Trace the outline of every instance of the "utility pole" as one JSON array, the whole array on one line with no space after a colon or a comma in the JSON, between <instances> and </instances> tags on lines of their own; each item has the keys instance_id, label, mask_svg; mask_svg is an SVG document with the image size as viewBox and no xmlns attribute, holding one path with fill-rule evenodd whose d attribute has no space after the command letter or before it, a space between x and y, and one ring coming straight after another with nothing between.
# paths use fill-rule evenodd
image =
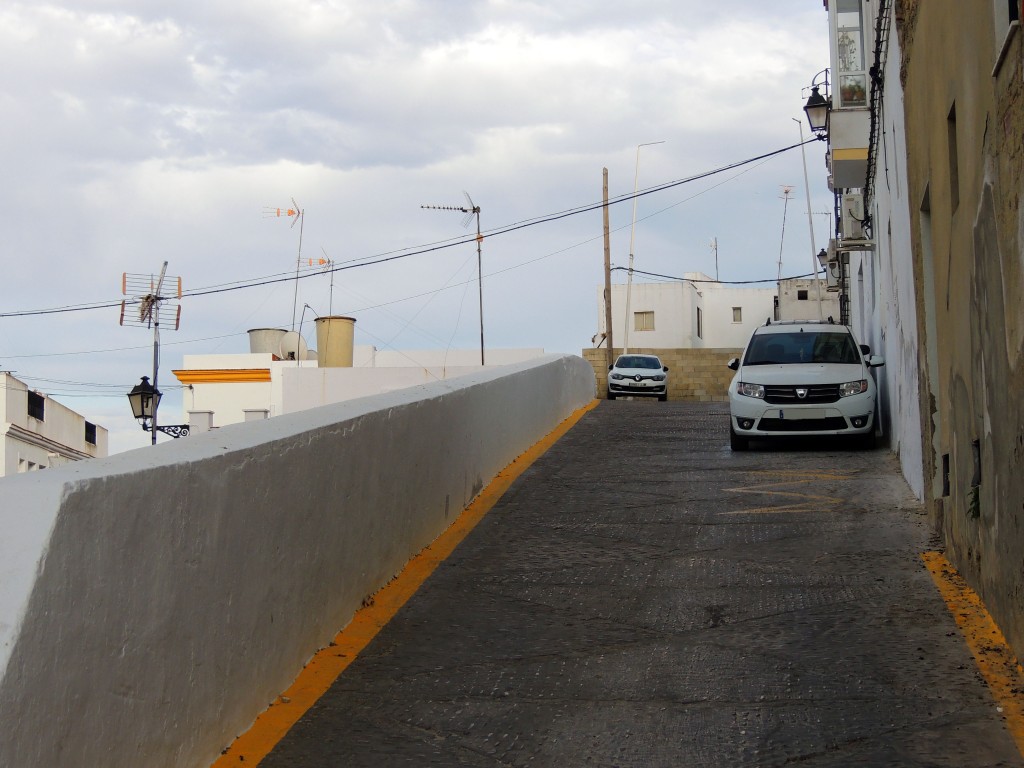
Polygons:
<instances>
[{"instance_id":1,"label":"utility pole","mask_svg":"<svg viewBox=\"0 0 1024 768\"><path fill-rule=\"evenodd\" d=\"M718 249L718 245L717 236L713 238L713 239L710 245L712 251L714 255L715 265L715 279L717 283L719 280Z\"/></svg>"},{"instance_id":2,"label":"utility pole","mask_svg":"<svg viewBox=\"0 0 1024 768\"><path fill-rule=\"evenodd\" d=\"M603 170L603 225L604 247L604 268L605 282L604 295L605 299L606 351L607 365L609 369L614 363L612 324L612 304L610 248L609 197L608 170L605 166Z\"/></svg>"}]
</instances>

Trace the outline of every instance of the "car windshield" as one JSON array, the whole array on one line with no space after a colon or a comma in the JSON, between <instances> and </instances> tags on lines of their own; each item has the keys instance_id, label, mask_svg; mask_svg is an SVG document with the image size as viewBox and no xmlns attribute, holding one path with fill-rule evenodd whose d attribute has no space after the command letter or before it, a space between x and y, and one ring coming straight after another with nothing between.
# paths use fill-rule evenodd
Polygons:
<instances>
[{"instance_id":1,"label":"car windshield","mask_svg":"<svg viewBox=\"0 0 1024 768\"><path fill-rule=\"evenodd\" d=\"M656 370L661 369L661 364L658 358L642 356L621 356L616 360L615 368L647 369Z\"/></svg>"},{"instance_id":2,"label":"car windshield","mask_svg":"<svg viewBox=\"0 0 1024 768\"><path fill-rule=\"evenodd\" d=\"M758 334L753 337L747 351L744 365L754 365L812 363L828 363L855 364L860 362L859 354L850 334L843 332L800 331L789 333L772 333Z\"/></svg>"}]
</instances>

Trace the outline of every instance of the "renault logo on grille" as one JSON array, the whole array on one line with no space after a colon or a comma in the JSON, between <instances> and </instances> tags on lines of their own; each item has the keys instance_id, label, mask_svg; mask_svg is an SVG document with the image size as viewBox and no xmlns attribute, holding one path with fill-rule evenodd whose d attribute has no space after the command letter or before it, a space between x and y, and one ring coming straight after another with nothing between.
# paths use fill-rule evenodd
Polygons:
<instances>
[{"instance_id":1,"label":"renault logo on grille","mask_svg":"<svg viewBox=\"0 0 1024 768\"><path fill-rule=\"evenodd\" d=\"M805 399L808 394L808 388L796 388L796 394L798 399Z\"/></svg>"},{"instance_id":2,"label":"renault logo on grille","mask_svg":"<svg viewBox=\"0 0 1024 768\"><path fill-rule=\"evenodd\" d=\"M639 382L642 380L642 376L640 374L636 374L634 377L635 381Z\"/></svg>"}]
</instances>

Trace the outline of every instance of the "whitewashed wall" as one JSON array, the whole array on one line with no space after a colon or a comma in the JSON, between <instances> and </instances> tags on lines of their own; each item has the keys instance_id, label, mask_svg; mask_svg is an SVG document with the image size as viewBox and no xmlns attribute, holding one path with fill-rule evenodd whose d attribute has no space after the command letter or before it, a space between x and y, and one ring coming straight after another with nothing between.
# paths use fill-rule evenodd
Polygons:
<instances>
[{"instance_id":1,"label":"whitewashed wall","mask_svg":"<svg viewBox=\"0 0 1024 768\"><path fill-rule=\"evenodd\" d=\"M35 767L207 766L292 680L305 661L346 625L363 600L395 575L409 559L439 535L494 475L579 407L591 401L595 386L592 366L575 356L549 355L539 360L223 429L56 470L0 479L0 741L0 766Z\"/></svg>"}]
</instances>

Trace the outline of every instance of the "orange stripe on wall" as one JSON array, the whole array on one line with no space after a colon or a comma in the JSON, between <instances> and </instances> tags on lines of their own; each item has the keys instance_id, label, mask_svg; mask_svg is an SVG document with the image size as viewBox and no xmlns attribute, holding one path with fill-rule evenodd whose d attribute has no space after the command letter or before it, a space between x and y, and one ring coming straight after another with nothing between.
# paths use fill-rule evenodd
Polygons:
<instances>
[{"instance_id":1,"label":"orange stripe on wall","mask_svg":"<svg viewBox=\"0 0 1024 768\"><path fill-rule=\"evenodd\" d=\"M259 369L189 369L172 371L182 384L209 383L234 383L271 382L270 368L261 368Z\"/></svg>"}]
</instances>

